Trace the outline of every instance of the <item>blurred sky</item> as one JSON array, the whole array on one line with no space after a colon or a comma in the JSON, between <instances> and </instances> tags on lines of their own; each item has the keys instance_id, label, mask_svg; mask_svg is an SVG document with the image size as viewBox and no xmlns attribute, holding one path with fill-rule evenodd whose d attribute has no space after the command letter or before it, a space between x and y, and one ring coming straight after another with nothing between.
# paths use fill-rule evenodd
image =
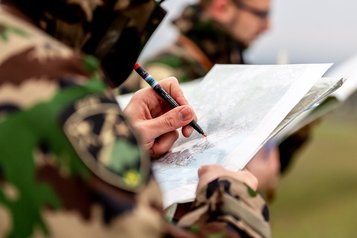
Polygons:
<instances>
[{"instance_id":1,"label":"blurred sky","mask_svg":"<svg viewBox=\"0 0 357 238\"><path fill-rule=\"evenodd\" d=\"M273 0L271 17L272 23L272 28L258 39L246 53L247 62L258 64L270 64L277 63L278 59L291 63L327 63L325 62L339 63L357 54L357 1L349 0ZM169 14L150 40L141 57L142 60L152 55L159 49L168 44L175 39L176 32L171 26L169 22L172 18L179 14L183 6L189 3L195 2L195 0L166 0L164 7L168 10Z\"/></svg>"}]
</instances>

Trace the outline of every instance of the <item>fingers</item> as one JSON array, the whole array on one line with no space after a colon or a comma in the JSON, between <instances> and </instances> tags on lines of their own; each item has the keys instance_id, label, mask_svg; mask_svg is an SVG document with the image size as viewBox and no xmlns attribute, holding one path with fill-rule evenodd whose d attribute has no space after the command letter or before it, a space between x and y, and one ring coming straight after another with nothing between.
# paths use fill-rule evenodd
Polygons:
<instances>
[{"instance_id":1,"label":"fingers","mask_svg":"<svg viewBox=\"0 0 357 238\"><path fill-rule=\"evenodd\" d=\"M193 132L194 128L189 125L185 126L182 128L182 134L186 137L190 137Z\"/></svg>"},{"instance_id":2,"label":"fingers","mask_svg":"<svg viewBox=\"0 0 357 238\"><path fill-rule=\"evenodd\" d=\"M164 88L180 105L188 105L188 103L179 84L178 80L174 77L170 77L160 81L160 86Z\"/></svg>"},{"instance_id":3,"label":"fingers","mask_svg":"<svg viewBox=\"0 0 357 238\"><path fill-rule=\"evenodd\" d=\"M194 113L191 107L186 105L187 106L182 106L175 108L160 116L151 120L147 120L147 125L150 129L150 132L153 138L156 138L166 133L170 132L187 125L194 119Z\"/></svg>"},{"instance_id":4,"label":"fingers","mask_svg":"<svg viewBox=\"0 0 357 238\"><path fill-rule=\"evenodd\" d=\"M139 109L147 108L152 117L156 117L161 115L172 109L152 88L145 88L136 92L132 97L128 105L124 111L135 115L139 114L137 112L139 106ZM181 105L189 105L186 99L184 96L182 91L176 78L170 77L160 81L160 85Z\"/></svg>"},{"instance_id":5,"label":"fingers","mask_svg":"<svg viewBox=\"0 0 357 238\"><path fill-rule=\"evenodd\" d=\"M175 130L165 134L158 138L157 138L155 142L151 148L151 153L150 153L152 157L156 158L168 152L171 147L178 138L179 137L179 133Z\"/></svg>"},{"instance_id":6,"label":"fingers","mask_svg":"<svg viewBox=\"0 0 357 238\"><path fill-rule=\"evenodd\" d=\"M189 137L193 133L193 128L188 125L192 120L196 120L196 116L192 109L188 104L178 83L177 79L173 78L168 78L160 81L160 84L181 106L172 109L152 88L141 89L134 94L124 112L132 119L134 125L141 135L145 148L151 151L153 155L163 154L163 153L167 152L177 138L177 129L182 127L182 133L185 137Z\"/></svg>"},{"instance_id":7,"label":"fingers","mask_svg":"<svg viewBox=\"0 0 357 238\"><path fill-rule=\"evenodd\" d=\"M188 105L188 103L185 97L184 96L183 92L180 87L177 79L173 77L171 77L160 81L160 85L167 91L168 91L173 98L181 105ZM186 137L190 137L194 129L191 126L187 125L182 128L182 134ZM197 117L195 113L194 112L194 116L193 120L196 120L197 122Z\"/></svg>"}]
</instances>

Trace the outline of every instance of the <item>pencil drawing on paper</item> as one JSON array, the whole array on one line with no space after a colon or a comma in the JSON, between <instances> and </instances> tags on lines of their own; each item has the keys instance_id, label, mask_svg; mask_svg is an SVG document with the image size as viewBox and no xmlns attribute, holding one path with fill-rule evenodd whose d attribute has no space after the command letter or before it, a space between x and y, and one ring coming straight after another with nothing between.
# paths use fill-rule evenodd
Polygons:
<instances>
[{"instance_id":1,"label":"pencil drawing on paper","mask_svg":"<svg viewBox=\"0 0 357 238\"><path fill-rule=\"evenodd\" d=\"M313 66L309 65L263 65L259 66L239 65L216 65L196 87L190 94L186 96L197 115L199 124L208 136L206 138L196 132L189 138L180 137L170 152L154 163L154 172L166 197L173 196L168 194L174 189L176 194L174 199L180 199L177 193L185 194L185 191L177 191L181 187L190 186L190 191L197 182L197 169L203 165L212 164L220 164L227 168L240 169L251 159L269 135L321 76L328 67L328 65ZM302 80L301 78L308 74L311 78Z\"/></svg>"},{"instance_id":2,"label":"pencil drawing on paper","mask_svg":"<svg viewBox=\"0 0 357 238\"><path fill-rule=\"evenodd\" d=\"M259 124L255 122L263 120L269 111L286 91L289 86L289 79L278 87L271 81L281 79L275 73L267 74L265 70L252 72L251 70L243 68L239 71L239 75L234 75L230 77L225 76L226 71L222 72L221 78L225 79L218 83L217 79L213 80L208 79L199 86L199 90L196 90L193 95L187 95L188 98L196 112L199 119L199 123L208 136L206 139L196 133L189 139L181 137L176 143L170 153L162 158L159 162L176 166L200 165L200 157L206 163L210 162L215 163L219 162L216 153L224 156L238 145L243 138ZM292 71L286 73L285 78L292 78ZM261 77L260 73L265 73L265 77ZM269 98L265 97L267 93L270 94ZM295 74L302 71L296 70ZM255 109L251 110L253 104ZM249 80L249 84L244 82Z\"/></svg>"}]
</instances>

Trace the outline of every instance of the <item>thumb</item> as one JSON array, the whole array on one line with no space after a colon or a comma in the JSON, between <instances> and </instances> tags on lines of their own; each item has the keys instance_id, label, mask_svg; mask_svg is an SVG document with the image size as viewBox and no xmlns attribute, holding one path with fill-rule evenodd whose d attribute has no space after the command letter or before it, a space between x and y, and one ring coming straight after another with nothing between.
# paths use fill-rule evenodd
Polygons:
<instances>
[{"instance_id":1,"label":"thumb","mask_svg":"<svg viewBox=\"0 0 357 238\"><path fill-rule=\"evenodd\" d=\"M152 134L154 138L158 137L168 132L173 131L177 129L187 125L193 120L195 115L191 107L187 105L183 105L175 108L167 112L159 117L150 120L150 128L152 128Z\"/></svg>"}]
</instances>

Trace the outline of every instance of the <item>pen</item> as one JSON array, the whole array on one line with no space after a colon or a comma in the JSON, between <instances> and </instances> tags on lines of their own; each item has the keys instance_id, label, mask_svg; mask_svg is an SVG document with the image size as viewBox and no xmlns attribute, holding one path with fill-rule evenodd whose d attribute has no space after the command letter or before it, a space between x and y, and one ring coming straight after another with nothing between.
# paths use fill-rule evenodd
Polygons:
<instances>
[{"instance_id":1,"label":"pen","mask_svg":"<svg viewBox=\"0 0 357 238\"><path fill-rule=\"evenodd\" d=\"M163 98L169 105L173 108L180 106L172 96L162 88L158 82L147 72L139 65L141 64L136 63L134 67L134 69L140 76L143 79ZM194 119L188 124L191 126L198 132L204 136L206 137L206 135L202 129L197 123Z\"/></svg>"}]
</instances>

